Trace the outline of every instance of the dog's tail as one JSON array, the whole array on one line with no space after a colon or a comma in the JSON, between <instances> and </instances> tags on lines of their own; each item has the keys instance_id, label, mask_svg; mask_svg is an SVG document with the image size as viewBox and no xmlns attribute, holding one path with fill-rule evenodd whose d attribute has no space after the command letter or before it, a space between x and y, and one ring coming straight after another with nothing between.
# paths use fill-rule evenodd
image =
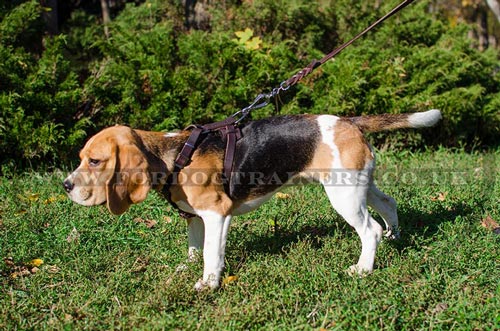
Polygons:
<instances>
[{"instance_id":1,"label":"dog's tail","mask_svg":"<svg viewBox=\"0 0 500 331\"><path fill-rule=\"evenodd\" d=\"M350 121L357 126L364 132L375 132L407 128L418 128L434 126L441 118L441 112L435 108L424 112L396 114L389 114L373 115L354 117L349 118Z\"/></svg>"}]
</instances>

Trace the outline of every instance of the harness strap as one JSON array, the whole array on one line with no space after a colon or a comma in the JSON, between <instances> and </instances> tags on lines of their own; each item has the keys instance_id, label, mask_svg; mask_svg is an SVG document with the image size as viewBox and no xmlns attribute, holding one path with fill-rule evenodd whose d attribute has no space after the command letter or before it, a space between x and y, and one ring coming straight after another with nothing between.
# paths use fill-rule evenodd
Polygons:
<instances>
[{"instance_id":1,"label":"harness strap","mask_svg":"<svg viewBox=\"0 0 500 331\"><path fill-rule=\"evenodd\" d=\"M203 132L203 128L196 126L191 126L186 129L193 127L190 135L177 156L174 164L176 168L180 170L184 168L188 164L195 149L197 145L198 141L200 137ZM174 169L174 173L176 172Z\"/></svg>"},{"instance_id":2,"label":"harness strap","mask_svg":"<svg viewBox=\"0 0 500 331\"><path fill-rule=\"evenodd\" d=\"M233 164L237 140L241 137L240 129L233 126L224 128L226 129L223 130L227 130L226 137L226 147L223 167L224 169L224 174L227 181L227 185L228 187L230 182Z\"/></svg>"},{"instance_id":3,"label":"harness strap","mask_svg":"<svg viewBox=\"0 0 500 331\"><path fill-rule=\"evenodd\" d=\"M237 119L233 117L229 117L221 121L212 123L206 124L203 125L202 128L208 131L216 131L236 123Z\"/></svg>"},{"instance_id":4,"label":"harness strap","mask_svg":"<svg viewBox=\"0 0 500 331\"><path fill-rule=\"evenodd\" d=\"M230 183L237 141L241 138L241 130L236 124L236 119L232 116L222 121L208 124L201 126L192 125L185 129L192 129L191 133L175 160L174 165L174 169L172 173L169 177L163 190L165 196L171 205L178 209L179 215L183 218L191 218L197 216L183 211L171 200L170 188L174 184L178 184L178 174L184 167L188 165L194 152L198 145L202 136L209 133L220 131L223 141L226 140L226 145L223 166L223 174L226 185L224 185L225 190L229 193L229 183Z\"/></svg>"}]
</instances>

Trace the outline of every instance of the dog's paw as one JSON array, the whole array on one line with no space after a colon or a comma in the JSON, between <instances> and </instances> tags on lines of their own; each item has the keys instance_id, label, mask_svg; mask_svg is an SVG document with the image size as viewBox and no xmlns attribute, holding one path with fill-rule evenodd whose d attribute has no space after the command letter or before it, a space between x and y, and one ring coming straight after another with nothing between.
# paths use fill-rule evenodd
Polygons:
<instances>
[{"instance_id":1,"label":"dog's paw","mask_svg":"<svg viewBox=\"0 0 500 331\"><path fill-rule=\"evenodd\" d=\"M366 269L356 264L351 266L346 270L346 271L349 276L353 277L357 276L358 277L364 277L368 275L373 271L368 269Z\"/></svg>"},{"instance_id":2,"label":"dog's paw","mask_svg":"<svg viewBox=\"0 0 500 331\"><path fill-rule=\"evenodd\" d=\"M214 290L218 288L219 288L220 285L219 282L212 279L205 281L201 279L199 280L198 280L194 286L194 289L199 292L207 290Z\"/></svg>"},{"instance_id":3,"label":"dog's paw","mask_svg":"<svg viewBox=\"0 0 500 331\"><path fill-rule=\"evenodd\" d=\"M207 284L200 279L201 280L199 280L195 283L194 288L196 291L200 292L204 290L208 289L208 288Z\"/></svg>"},{"instance_id":4,"label":"dog's paw","mask_svg":"<svg viewBox=\"0 0 500 331\"><path fill-rule=\"evenodd\" d=\"M183 272L191 268L194 264L199 262L201 260L199 252L190 252L189 256L185 261L184 263L179 264L176 268L176 272L178 273Z\"/></svg>"},{"instance_id":5,"label":"dog's paw","mask_svg":"<svg viewBox=\"0 0 500 331\"><path fill-rule=\"evenodd\" d=\"M176 268L176 273L180 273L188 270L189 268L188 264L186 263L183 263L179 264Z\"/></svg>"},{"instance_id":6,"label":"dog's paw","mask_svg":"<svg viewBox=\"0 0 500 331\"><path fill-rule=\"evenodd\" d=\"M194 261L192 261L189 259L184 262L185 263L180 263L176 268L176 272L179 273L180 273L184 272L193 267Z\"/></svg>"}]
</instances>

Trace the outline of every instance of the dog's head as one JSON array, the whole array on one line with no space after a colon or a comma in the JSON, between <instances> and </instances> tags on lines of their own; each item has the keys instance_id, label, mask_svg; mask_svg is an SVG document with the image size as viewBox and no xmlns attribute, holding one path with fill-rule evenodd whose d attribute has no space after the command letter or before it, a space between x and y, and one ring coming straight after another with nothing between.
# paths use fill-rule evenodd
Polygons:
<instances>
[{"instance_id":1,"label":"dog's head","mask_svg":"<svg viewBox=\"0 0 500 331\"><path fill-rule=\"evenodd\" d=\"M114 214L122 214L134 203L139 203L145 199L151 187L151 181L148 162L141 148L142 144L138 136L132 129L122 126L115 126L103 130L88 140L80 154L81 163L78 168L64 180L63 185L71 200L81 205L90 206L107 203L108 209Z\"/></svg>"}]
</instances>

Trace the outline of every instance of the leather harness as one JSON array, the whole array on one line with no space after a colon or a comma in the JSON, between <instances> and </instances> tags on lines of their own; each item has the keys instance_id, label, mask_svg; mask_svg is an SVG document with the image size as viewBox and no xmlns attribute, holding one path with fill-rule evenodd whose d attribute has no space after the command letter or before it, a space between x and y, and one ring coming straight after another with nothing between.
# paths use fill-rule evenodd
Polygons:
<instances>
[{"instance_id":1,"label":"leather harness","mask_svg":"<svg viewBox=\"0 0 500 331\"><path fill-rule=\"evenodd\" d=\"M198 146L203 137L210 133L220 132L222 140L226 142L225 152L223 166L223 173L226 193L229 193L229 187L237 142L241 137L241 131L237 124L237 118L233 117L229 117L222 121L199 126L200 125L191 125L184 130L191 130L190 135L177 156L174 164L174 168L172 172L169 176L162 192L172 206L177 209L181 217L187 219L195 217L196 215L182 210L172 201L171 196L170 188L174 185L178 183L178 177L179 173L184 167L188 165L195 150Z\"/></svg>"}]
</instances>

